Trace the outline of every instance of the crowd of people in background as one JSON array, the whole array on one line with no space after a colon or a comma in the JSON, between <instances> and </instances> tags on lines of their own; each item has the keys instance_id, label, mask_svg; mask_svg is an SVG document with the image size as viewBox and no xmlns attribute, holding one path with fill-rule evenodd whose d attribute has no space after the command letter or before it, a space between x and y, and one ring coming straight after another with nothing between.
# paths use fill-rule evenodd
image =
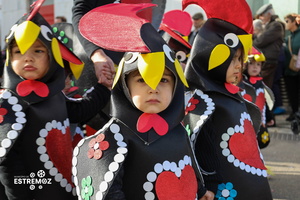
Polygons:
<instances>
[{"instance_id":1,"label":"crowd of people in background","mask_svg":"<svg viewBox=\"0 0 300 200\"><path fill-rule=\"evenodd\" d=\"M115 0L74 0L72 11L72 22L68 23L65 16L56 16L54 26L49 25L38 11L40 4L34 5L30 12L18 20L7 36L5 49L1 53L0 130L0 200L23 199L55 199L59 200L86 199L171 199L191 199L207 200L231 198L237 200L272 200L272 194L268 181L268 171L260 151L271 143L268 128L276 126L276 115L288 113L287 121L293 121L299 116L300 64L300 14L289 13L280 19L271 4L264 4L253 15L245 0L234 0L236 10L227 11L230 5L183 0L183 9L193 3L198 4L210 17L206 19L201 11L193 15L177 12L189 17L189 35L170 20L163 20L158 32L151 22L151 4L112 4ZM28 172L36 172L43 169L46 177L53 180L54 184L29 190L26 184L14 184L15 176L26 176ZM68 79L69 86L73 84L84 90L77 99L63 92ZM66 29L70 34L71 47L54 35L61 30L67 38ZM97 123L92 134L88 133L87 126L92 121ZM283 104L282 87L287 91L288 105ZM73 49L80 47L80 55ZM58 24L64 24L59 31ZM45 35L45 27L50 35ZM86 63L83 70L83 59ZM136 11L141 11L137 17ZM131 23L125 23L129 18ZM19 37L24 35L33 37Z\"/></svg>"}]
</instances>

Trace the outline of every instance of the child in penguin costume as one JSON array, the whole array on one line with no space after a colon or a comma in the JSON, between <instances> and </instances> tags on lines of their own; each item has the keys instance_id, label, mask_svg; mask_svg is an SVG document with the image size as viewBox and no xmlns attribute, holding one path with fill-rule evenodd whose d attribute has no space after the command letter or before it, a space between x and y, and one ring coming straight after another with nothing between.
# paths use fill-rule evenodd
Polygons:
<instances>
[{"instance_id":1,"label":"child in penguin costume","mask_svg":"<svg viewBox=\"0 0 300 200\"><path fill-rule=\"evenodd\" d=\"M125 55L119 65L113 85L111 101L111 111L112 119L100 130L94 135L80 141L73 151L73 173L77 194L80 199L129 199L133 200L148 199L158 199L162 200L173 199L213 199L213 194L205 189L202 181L202 177L196 163L188 136L181 123L184 113L184 84L187 85L180 65L174 53L148 21L138 17L137 12L148 7L154 6L154 4L110 4L93 9L82 18L80 24L80 31L84 37L102 47L116 51L125 51Z\"/></svg>"},{"instance_id":2,"label":"child in penguin costume","mask_svg":"<svg viewBox=\"0 0 300 200\"><path fill-rule=\"evenodd\" d=\"M65 83L65 69L71 70L75 77L78 78L84 64L53 36L50 26L38 12L40 7L44 1L37 1L32 6L32 10L21 18L11 29L6 39L7 49L7 60L4 68L3 83L0 93L0 178L1 185L0 199L10 199L63 200L76 198L71 170L72 166L72 139L69 126L71 122L77 123L87 120L95 115L109 100L110 90L98 83L88 97L79 101L71 101L62 93Z\"/></svg>"},{"instance_id":3,"label":"child in penguin costume","mask_svg":"<svg viewBox=\"0 0 300 200\"><path fill-rule=\"evenodd\" d=\"M195 153L199 164L203 171L203 175L207 188L215 193L217 199L251 200L255 199L260 200L271 200L272 196L267 178L267 170L264 164L263 158L257 143L256 134L259 128L261 121L261 115L259 109L252 103L244 100L239 93L240 89L237 85L242 71L243 61L247 58L248 52L252 45L252 16L251 11L246 1L242 0L209 1L199 0L183 0L183 10L189 5L195 3L202 7L208 16L208 20L204 24L198 33L193 44L185 72L186 78L189 84L189 89L195 99L199 102L192 111L188 112L184 121L196 135ZM199 90L211 98L215 107L212 113L202 127L199 129L197 123L201 123L202 118L197 109L198 105L206 103L199 100L198 96Z\"/></svg>"},{"instance_id":4,"label":"child in penguin costume","mask_svg":"<svg viewBox=\"0 0 300 200\"><path fill-rule=\"evenodd\" d=\"M267 122L274 122L274 118L272 117L271 110L274 104L275 99L272 90L264 84L263 79L260 75L262 65L265 60L265 55L254 47L253 46L250 52L249 52L247 64L246 62L244 72L243 81L253 86L255 90L256 98L252 102L256 104L261 111L262 121L259 131L257 134L257 138L260 149L267 147L270 142L270 137L267 126ZM248 93L248 89L245 89L246 93Z\"/></svg>"}]
</instances>

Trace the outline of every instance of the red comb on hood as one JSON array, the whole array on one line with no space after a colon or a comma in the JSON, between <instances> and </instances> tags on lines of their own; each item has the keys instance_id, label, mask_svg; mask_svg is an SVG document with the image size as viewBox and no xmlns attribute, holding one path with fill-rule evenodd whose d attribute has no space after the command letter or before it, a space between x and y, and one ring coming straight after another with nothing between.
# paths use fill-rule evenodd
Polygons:
<instances>
[{"instance_id":1,"label":"red comb on hood","mask_svg":"<svg viewBox=\"0 0 300 200\"><path fill-rule=\"evenodd\" d=\"M252 34L253 30L252 17L251 9L249 7L248 3L244 0L210 0L212 1L206 0L184 0L182 1L182 5L183 11L188 5L193 4L195 4L200 6L206 12L207 18L217 18L231 23L239 27L245 31L250 34Z\"/></svg>"}]
</instances>

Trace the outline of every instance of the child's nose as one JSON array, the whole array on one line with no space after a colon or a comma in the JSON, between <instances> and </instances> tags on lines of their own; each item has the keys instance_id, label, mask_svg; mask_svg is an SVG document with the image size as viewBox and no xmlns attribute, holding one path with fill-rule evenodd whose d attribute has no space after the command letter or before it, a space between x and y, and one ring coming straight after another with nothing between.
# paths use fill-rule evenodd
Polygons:
<instances>
[{"instance_id":1,"label":"child's nose","mask_svg":"<svg viewBox=\"0 0 300 200\"><path fill-rule=\"evenodd\" d=\"M34 59L32 54L28 52L27 51L24 55L25 59L25 61L33 61Z\"/></svg>"},{"instance_id":2,"label":"child's nose","mask_svg":"<svg viewBox=\"0 0 300 200\"><path fill-rule=\"evenodd\" d=\"M157 89L153 89L149 87L149 93L158 93L158 89L156 88Z\"/></svg>"}]
</instances>

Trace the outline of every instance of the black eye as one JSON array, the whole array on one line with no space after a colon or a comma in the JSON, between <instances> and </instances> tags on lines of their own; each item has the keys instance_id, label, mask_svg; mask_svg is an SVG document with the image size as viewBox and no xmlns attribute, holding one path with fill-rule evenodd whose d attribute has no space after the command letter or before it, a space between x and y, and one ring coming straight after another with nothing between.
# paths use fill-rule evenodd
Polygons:
<instances>
[{"instance_id":1,"label":"black eye","mask_svg":"<svg viewBox=\"0 0 300 200\"><path fill-rule=\"evenodd\" d=\"M238 45L239 41L238 37L234 34L233 33L229 33L225 35L224 39L224 43L228 46L232 48L236 47Z\"/></svg>"},{"instance_id":2,"label":"black eye","mask_svg":"<svg viewBox=\"0 0 300 200\"><path fill-rule=\"evenodd\" d=\"M131 53L131 52L127 54L126 55L124 58L125 63L132 63L137 60L139 53Z\"/></svg>"},{"instance_id":3,"label":"black eye","mask_svg":"<svg viewBox=\"0 0 300 200\"><path fill-rule=\"evenodd\" d=\"M185 61L187 57L185 52L181 51L178 51L176 54L176 58L181 62Z\"/></svg>"},{"instance_id":4,"label":"black eye","mask_svg":"<svg viewBox=\"0 0 300 200\"><path fill-rule=\"evenodd\" d=\"M171 62L175 62L175 57L174 53L170 48L169 46L165 45L163 45L163 49L165 54L167 57Z\"/></svg>"},{"instance_id":5,"label":"black eye","mask_svg":"<svg viewBox=\"0 0 300 200\"><path fill-rule=\"evenodd\" d=\"M51 41L53 37L53 35L50 29L48 29L50 28L44 25L41 25L41 32L43 36L46 40Z\"/></svg>"}]
</instances>

